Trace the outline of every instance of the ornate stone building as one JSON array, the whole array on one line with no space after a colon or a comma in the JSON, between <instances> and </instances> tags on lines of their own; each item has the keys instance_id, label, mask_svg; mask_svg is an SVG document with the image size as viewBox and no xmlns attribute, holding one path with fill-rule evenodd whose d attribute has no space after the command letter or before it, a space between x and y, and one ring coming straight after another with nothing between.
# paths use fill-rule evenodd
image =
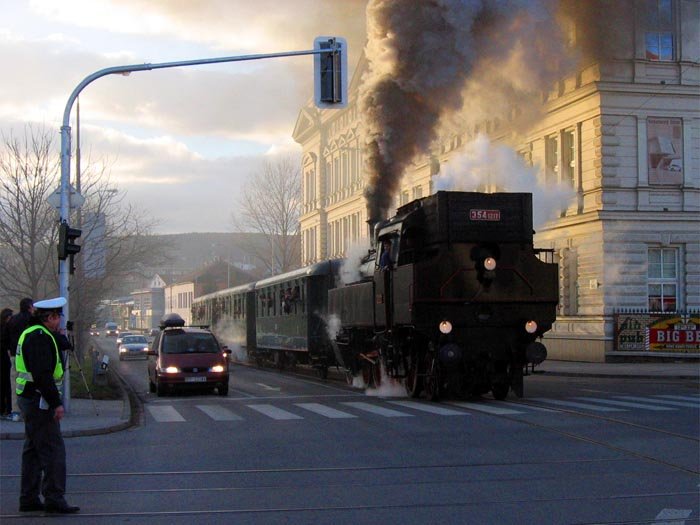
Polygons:
<instances>
[{"instance_id":1,"label":"ornate stone building","mask_svg":"<svg viewBox=\"0 0 700 525\"><path fill-rule=\"evenodd\" d=\"M559 80L545 99L545 113L514 141L508 122L488 119L476 126L445 137L430 155L416 160L412 170L405 174L396 205L433 193L438 169L480 133L511 144L544 181L561 182L572 188L574 196L558 217L537 228L536 246L555 249L560 267L560 298L557 324L545 339L552 358L595 362L648 353L648 347L640 352L622 350L616 342L614 314L627 308L643 311L683 312L700 309L700 29L700 3L696 0L640 0L628 3L629 11L615 22L618 37L614 57L583 64L575 74ZM367 235L361 116L357 106L358 87L365 65L361 61L351 82L349 106L341 110L319 110L309 104L301 110L293 135L303 149L302 265L344 255L350 244ZM700 351L692 349L683 355L700 356ZM677 356L672 350L655 356Z\"/></svg>"}]
</instances>

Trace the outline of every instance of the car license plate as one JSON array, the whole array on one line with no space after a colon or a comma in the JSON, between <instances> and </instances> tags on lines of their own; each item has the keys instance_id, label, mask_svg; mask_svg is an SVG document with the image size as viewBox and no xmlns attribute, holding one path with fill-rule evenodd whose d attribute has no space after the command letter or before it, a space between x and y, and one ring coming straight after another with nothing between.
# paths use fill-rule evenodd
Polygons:
<instances>
[{"instance_id":1,"label":"car license plate","mask_svg":"<svg viewBox=\"0 0 700 525\"><path fill-rule=\"evenodd\" d=\"M206 377L204 376L197 376L193 377L187 377L185 378L185 382L204 382L206 381Z\"/></svg>"}]
</instances>

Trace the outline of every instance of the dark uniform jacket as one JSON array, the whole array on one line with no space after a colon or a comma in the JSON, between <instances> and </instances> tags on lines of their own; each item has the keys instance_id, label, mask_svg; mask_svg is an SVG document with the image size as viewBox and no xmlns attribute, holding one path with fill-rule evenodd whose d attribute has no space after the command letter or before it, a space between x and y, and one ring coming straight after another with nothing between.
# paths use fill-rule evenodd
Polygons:
<instances>
[{"instance_id":1,"label":"dark uniform jacket","mask_svg":"<svg viewBox=\"0 0 700 525\"><path fill-rule=\"evenodd\" d=\"M31 313L27 311L21 311L9 318L8 322L9 342L11 355L14 357L16 354L16 349L20 336L25 329L33 323L33 317Z\"/></svg>"},{"instance_id":2,"label":"dark uniform jacket","mask_svg":"<svg viewBox=\"0 0 700 525\"><path fill-rule=\"evenodd\" d=\"M21 396L27 398L34 398L41 395L52 409L62 404L60 395L53 378L53 374L56 364L56 348L50 336L41 330L36 330L25 337L22 346L22 356L27 369L32 375L33 381L28 381ZM62 343L57 339L60 351Z\"/></svg>"}]
</instances>

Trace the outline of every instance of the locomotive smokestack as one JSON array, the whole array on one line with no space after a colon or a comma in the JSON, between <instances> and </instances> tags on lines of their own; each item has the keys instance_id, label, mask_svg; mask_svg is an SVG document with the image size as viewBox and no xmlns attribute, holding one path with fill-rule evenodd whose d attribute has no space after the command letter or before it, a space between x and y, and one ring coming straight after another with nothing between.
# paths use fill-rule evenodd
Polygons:
<instances>
[{"instance_id":1,"label":"locomotive smokestack","mask_svg":"<svg viewBox=\"0 0 700 525\"><path fill-rule=\"evenodd\" d=\"M369 206L367 206L367 214L368 218L366 223L368 227L368 237L370 240L370 245L374 248L376 243L375 232L376 226L380 220L377 218L375 218L370 215L371 211Z\"/></svg>"}]
</instances>

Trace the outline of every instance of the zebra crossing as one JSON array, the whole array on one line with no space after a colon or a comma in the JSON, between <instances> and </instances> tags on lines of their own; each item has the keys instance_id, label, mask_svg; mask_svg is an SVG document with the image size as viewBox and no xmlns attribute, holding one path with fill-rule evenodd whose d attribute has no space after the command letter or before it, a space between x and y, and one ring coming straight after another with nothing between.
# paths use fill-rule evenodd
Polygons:
<instances>
[{"instance_id":1,"label":"zebra crossing","mask_svg":"<svg viewBox=\"0 0 700 525\"><path fill-rule=\"evenodd\" d=\"M688 409L700 410L700 395L653 395L647 396L613 395L609 397L578 396L562 399L554 399L539 397L527 398L522 402L515 402L488 400L478 401L452 401L445 404L438 404L414 400L374 398L366 401L343 401L323 403L315 402L301 402L297 403L286 401L283 408L279 404L250 402L236 403L234 407L226 406L222 403L194 404L195 412L216 421L242 421L261 416L277 421L303 420L312 417L335 419L356 419L362 417L407 418L424 416L465 417L479 413L494 415L518 415L532 413L544 413L564 409L605 413L635 411L664 412ZM192 407L187 405L146 404L147 411L156 423L175 423L184 422L193 417Z\"/></svg>"}]
</instances>

